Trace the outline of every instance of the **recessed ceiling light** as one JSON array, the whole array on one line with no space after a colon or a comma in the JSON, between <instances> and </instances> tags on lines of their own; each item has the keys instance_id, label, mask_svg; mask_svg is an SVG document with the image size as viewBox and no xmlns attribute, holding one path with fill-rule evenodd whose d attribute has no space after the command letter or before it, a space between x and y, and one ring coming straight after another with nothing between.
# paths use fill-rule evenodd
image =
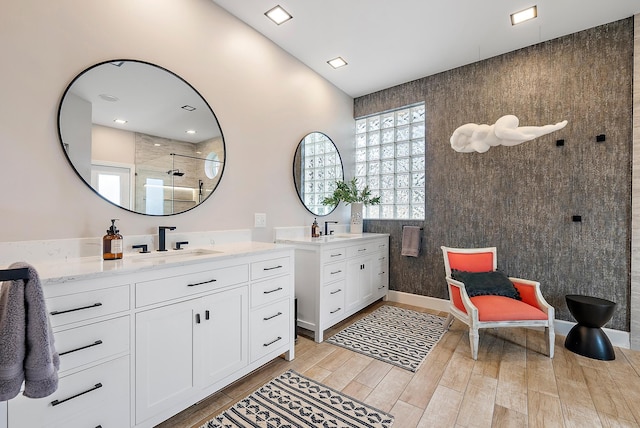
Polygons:
<instances>
[{"instance_id":1,"label":"recessed ceiling light","mask_svg":"<svg viewBox=\"0 0 640 428\"><path fill-rule=\"evenodd\" d=\"M293 18L286 10L279 5L278 5L266 12L265 11L265 15L275 23L279 25Z\"/></svg>"},{"instance_id":2,"label":"recessed ceiling light","mask_svg":"<svg viewBox=\"0 0 640 428\"><path fill-rule=\"evenodd\" d=\"M185 132L188 134L195 134L197 133L196 130L186 130Z\"/></svg>"},{"instance_id":3,"label":"recessed ceiling light","mask_svg":"<svg viewBox=\"0 0 640 428\"><path fill-rule=\"evenodd\" d=\"M100 94L99 97L104 100L107 101L112 102L116 102L120 99L118 97L108 94Z\"/></svg>"},{"instance_id":4,"label":"recessed ceiling light","mask_svg":"<svg viewBox=\"0 0 640 428\"><path fill-rule=\"evenodd\" d=\"M511 21L512 25L516 25L520 23L524 22L537 17L537 6L533 6L518 12L511 14Z\"/></svg>"},{"instance_id":5,"label":"recessed ceiling light","mask_svg":"<svg viewBox=\"0 0 640 428\"><path fill-rule=\"evenodd\" d=\"M114 122L118 124L126 124L127 122L127 120L121 119L114 119Z\"/></svg>"},{"instance_id":6,"label":"recessed ceiling light","mask_svg":"<svg viewBox=\"0 0 640 428\"><path fill-rule=\"evenodd\" d=\"M113 65L117 67L121 67L124 63L124 61L115 61L111 62L111 65Z\"/></svg>"},{"instance_id":7,"label":"recessed ceiling light","mask_svg":"<svg viewBox=\"0 0 640 428\"><path fill-rule=\"evenodd\" d=\"M326 62L330 65L335 69L339 68L347 65L347 63L344 59L340 57L337 57L333 59Z\"/></svg>"},{"instance_id":8,"label":"recessed ceiling light","mask_svg":"<svg viewBox=\"0 0 640 428\"><path fill-rule=\"evenodd\" d=\"M196 110L196 108L192 106L188 105L185 105L180 108L187 110L188 111L192 111Z\"/></svg>"}]
</instances>

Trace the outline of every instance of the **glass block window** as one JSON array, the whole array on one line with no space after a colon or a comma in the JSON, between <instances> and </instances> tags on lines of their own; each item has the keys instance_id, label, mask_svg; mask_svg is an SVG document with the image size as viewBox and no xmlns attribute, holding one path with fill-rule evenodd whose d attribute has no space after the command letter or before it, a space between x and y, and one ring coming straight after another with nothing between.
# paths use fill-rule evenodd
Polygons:
<instances>
[{"instance_id":1,"label":"glass block window","mask_svg":"<svg viewBox=\"0 0 640 428\"><path fill-rule=\"evenodd\" d=\"M331 206L326 206L322 204L324 198L333 194L336 187L336 180L343 180L342 162L333 142L324 134L318 132L314 132L307 135L303 140L301 146L303 163L301 174L301 185L303 189L304 204L311 212L320 215L327 215L335 208Z\"/></svg>"},{"instance_id":2,"label":"glass block window","mask_svg":"<svg viewBox=\"0 0 640 428\"><path fill-rule=\"evenodd\" d=\"M364 208L363 217L373 219L425 219L425 104L421 103L394 110L356 119L355 156L355 175L361 187L368 183L372 196L381 196L381 204Z\"/></svg>"}]
</instances>

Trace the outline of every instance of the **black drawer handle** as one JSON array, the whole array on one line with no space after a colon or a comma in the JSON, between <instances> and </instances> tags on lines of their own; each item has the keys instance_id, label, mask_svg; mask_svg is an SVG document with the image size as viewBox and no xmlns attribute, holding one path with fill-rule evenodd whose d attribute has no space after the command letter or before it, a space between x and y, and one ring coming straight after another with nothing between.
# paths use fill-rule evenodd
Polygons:
<instances>
[{"instance_id":1,"label":"black drawer handle","mask_svg":"<svg viewBox=\"0 0 640 428\"><path fill-rule=\"evenodd\" d=\"M358 252L368 251L367 250L366 248L361 248L363 249L358 249Z\"/></svg>"},{"instance_id":2,"label":"black drawer handle","mask_svg":"<svg viewBox=\"0 0 640 428\"><path fill-rule=\"evenodd\" d=\"M342 256L342 253L339 253L335 254L331 254L330 257L337 257Z\"/></svg>"},{"instance_id":3,"label":"black drawer handle","mask_svg":"<svg viewBox=\"0 0 640 428\"><path fill-rule=\"evenodd\" d=\"M342 309L340 307L335 310L333 311L330 311L330 314L332 314L336 313Z\"/></svg>"},{"instance_id":4,"label":"black drawer handle","mask_svg":"<svg viewBox=\"0 0 640 428\"><path fill-rule=\"evenodd\" d=\"M51 402L51 406L56 406L73 399L93 391L98 389L104 386L100 383L96 383L94 387L87 390L62 400L55 400Z\"/></svg>"},{"instance_id":5,"label":"black drawer handle","mask_svg":"<svg viewBox=\"0 0 640 428\"><path fill-rule=\"evenodd\" d=\"M102 303L96 303L91 305L72 309L61 311L54 311L50 312L50 315L56 315L73 312L81 310L89 309L97 307L102 306Z\"/></svg>"},{"instance_id":6,"label":"black drawer handle","mask_svg":"<svg viewBox=\"0 0 640 428\"><path fill-rule=\"evenodd\" d=\"M334 271L330 272L331 275L340 273L343 271L339 270L338 271Z\"/></svg>"},{"instance_id":7,"label":"black drawer handle","mask_svg":"<svg viewBox=\"0 0 640 428\"><path fill-rule=\"evenodd\" d=\"M60 353L59 352L59 356L67 355L68 354L86 349L92 347L99 345L103 343L102 340L98 340L94 342L94 343L77 348L67 351Z\"/></svg>"},{"instance_id":8,"label":"black drawer handle","mask_svg":"<svg viewBox=\"0 0 640 428\"><path fill-rule=\"evenodd\" d=\"M340 289L330 292L331 295L336 294L342 291L343 290Z\"/></svg>"},{"instance_id":9,"label":"black drawer handle","mask_svg":"<svg viewBox=\"0 0 640 428\"><path fill-rule=\"evenodd\" d=\"M283 338L279 336L276 339L270 342L263 344L264 347L267 347L277 342Z\"/></svg>"},{"instance_id":10,"label":"black drawer handle","mask_svg":"<svg viewBox=\"0 0 640 428\"><path fill-rule=\"evenodd\" d=\"M282 265L278 265L278 266L266 268L263 268L264 271L267 271L281 268L283 267Z\"/></svg>"},{"instance_id":11,"label":"black drawer handle","mask_svg":"<svg viewBox=\"0 0 640 428\"><path fill-rule=\"evenodd\" d=\"M209 320L210 318L210 312L211 311L207 310L205 312L205 320Z\"/></svg>"},{"instance_id":12,"label":"black drawer handle","mask_svg":"<svg viewBox=\"0 0 640 428\"><path fill-rule=\"evenodd\" d=\"M283 314L280 312L279 312L276 314L268 317L264 317L263 320L266 321L270 320Z\"/></svg>"},{"instance_id":13,"label":"black drawer handle","mask_svg":"<svg viewBox=\"0 0 640 428\"><path fill-rule=\"evenodd\" d=\"M383 289L386 287L383 285L379 287L377 288L379 289Z\"/></svg>"},{"instance_id":14,"label":"black drawer handle","mask_svg":"<svg viewBox=\"0 0 640 428\"><path fill-rule=\"evenodd\" d=\"M197 286L205 284L212 283L217 281L216 279L212 279L210 280L197 283L189 284L186 286L190 287Z\"/></svg>"},{"instance_id":15,"label":"black drawer handle","mask_svg":"<svg viewBox=\"0 0 640 428\"><path fill-rule=\"evenodd\" d=\"M195 318L196 324L200 324L201 322L201 318L199 313L197 313L196 315L195 313Z\"/></svg>"},{"instance_id":16,"label":"black drawer handle","mask_svg":"<svg viewBox=\"0 0 640 428\"><path fill-rule=\"evenodd\" d=\"M282 290L284 289L282 287L278 287L278 288L271 290L267 291L263 291L263 294L268 294Z\"/></svg>"}]
</instances>

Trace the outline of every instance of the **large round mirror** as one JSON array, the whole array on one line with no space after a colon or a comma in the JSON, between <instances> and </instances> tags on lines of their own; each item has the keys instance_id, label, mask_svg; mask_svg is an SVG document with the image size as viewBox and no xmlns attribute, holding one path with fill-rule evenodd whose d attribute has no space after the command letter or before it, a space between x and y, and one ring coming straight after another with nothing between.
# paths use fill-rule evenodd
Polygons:
<instances>
[{"instance_id":1,"label":"large round mirror","mask_svg":"<svg viewBox=\"0 0 640 428\"><path fill-rule=\"evenodd\" d=\"M342 161L336 146L328 136L320 132L313 132L306 135L299 143L294 156L293 169L294 181L297 193L302 203L311 213L321 216L330 214L337 206L326 206L322 204L323 199L332 195L336 187L336 181L342 181L344 177Z\"/></svg>"},{"instance_id":2,"label":"large round mirror","mask_svg":"<svg viewBox=\"0 0 640 428\"><path fill-rule=\"evenodd\" d=\"M225 162L225 143L218 121L210 106L192 86L174 73L153 64L134 60L113 60L92 66L75 77L64 93L59 107L58 118L59 137L66 156L78 175L99 195L113 204L137 213L152 215L171 215L189 210L200 204L215 190L223 173Z\"/></svg>"}]
</instances>

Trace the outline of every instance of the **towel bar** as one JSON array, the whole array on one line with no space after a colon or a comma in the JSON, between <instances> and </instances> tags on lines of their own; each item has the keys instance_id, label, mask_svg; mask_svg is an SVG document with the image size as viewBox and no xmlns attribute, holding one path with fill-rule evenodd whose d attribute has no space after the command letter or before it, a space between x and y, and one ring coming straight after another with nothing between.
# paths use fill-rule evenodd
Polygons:
<instances>
[{"instance_id":1,"label":"towel bar","mask_svg":"<svg viewBox=\"0 0 640 428\"><path fill-rule=\"evenodd\" d=\"M21 280L26 280L29 276L28 272L28 268L20 268L16 269L12 269L0 270L0 282L4 281Z\"/></svg>"}]
</instances>

